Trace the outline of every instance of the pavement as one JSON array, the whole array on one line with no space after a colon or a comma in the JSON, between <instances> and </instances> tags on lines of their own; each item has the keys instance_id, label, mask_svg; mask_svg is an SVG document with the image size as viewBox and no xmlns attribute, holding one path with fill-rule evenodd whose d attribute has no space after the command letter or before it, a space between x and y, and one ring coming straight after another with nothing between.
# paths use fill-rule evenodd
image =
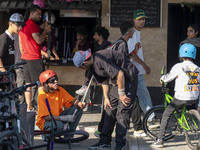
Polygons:
<instances>
[{"instance_id":1,"label":"pavement","mask_svg":"<svg viewBox=\"0 0 200 150\"><path fill-rule=\"evenodd\" d=\"M176 136L172 139L164 143L164 148L155 148L151 147L151 145L153 142L153 140L151 138L147 137L134 137L133 134L134 131L132 127L127 134L127 138L128 144L127 142L126 150L190 150L185 141L184 135L180 135ZM84 112L82 117L78 126L78 130L84 130L88 132L89 132L90 135L88 139L79 143L73 144L72 145L72 149L77 150L88 150L89 145L95 144L97 143L99 139L93 135L96 130L101 117L101 113L100 108L97 109L93 109L93 111L85 112ZM57 142L54 146L54 150L64 150L69 149L68 144L57 144ZM34 145L37 144L42 144L41 136L35 136L34 139ZM112 136L113 138L111 145L111 150L113 150L115 147L115 141L114 136L115 138L115 131ZM46 148L41 148L38 150L42 150Z\"/></svg>"}]
</instances>

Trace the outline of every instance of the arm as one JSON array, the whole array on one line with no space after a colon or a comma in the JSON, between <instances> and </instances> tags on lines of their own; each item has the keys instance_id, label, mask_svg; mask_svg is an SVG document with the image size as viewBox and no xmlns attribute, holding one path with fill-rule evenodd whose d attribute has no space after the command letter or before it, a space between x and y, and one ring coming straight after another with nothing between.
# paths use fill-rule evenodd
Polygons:
<instances>
[{"instance_id":1,"label":"arm","mask_svg":"<svg viewBox=\"0 0 200 150\"><path fill-rule=\"evenodd\" d=\"M23 50L21 40L21 38L18 34L19 40L19 48L22 55Z\"/></svg>"},{"instance_id":2,"label":"arm","mask_svg":"<svg viewBox=\"0 0 200 150\"><path fill-rule=\"evenodd\" d=\"M149 66L144 63L144 61L143 61L135 54L131 53L131 58L132 58L138 63L141 65L142 65L142 66L148 75L149 74L151 73L151 70Z\"/></svg>"},{"instance_id":3,"label":"arm","mask_svg":"<svg viewBox=\"0 0 200 150\"><path fill-rule=\"evenodd\" d=\"M79 107L80 109L84 109L85 107L85 102L82 102L76 99L72 100L74 101L71 101L72 104Z\"/></svg>"},{"instance_id":4,"label":"arm","mask_svg":"<svg viewBox=\"0 0 200 150\"><path fill-rule=\"evenodd\" d=\"M109 100L109 89L110 91L109 85L105 84L102 84L103 93L104 99L104 108L106 111L106 108L108 105L111 109L112 107Z\"/></svg>"},{"instance_id":5,"label":"arm","mask_svg":"<svg viewBox=\"0 0 200 150\"><path fill-rule=\"evenodd\" d=\"M0 56L0 70L1 72L5 72L6 71L3 64L2 59Z\"/></svg>"},{"instance_id":6,"label":"arm","mask_svg":"<svg viewBox=\"0 0 200 150\"><path fill-rule=\"evenodd\" d=\"M59 57L56 51L56 46L53 46L52 51L52 52L55 56L55 59L58 60L59 60Z\"/></svg>"}]
</instances>

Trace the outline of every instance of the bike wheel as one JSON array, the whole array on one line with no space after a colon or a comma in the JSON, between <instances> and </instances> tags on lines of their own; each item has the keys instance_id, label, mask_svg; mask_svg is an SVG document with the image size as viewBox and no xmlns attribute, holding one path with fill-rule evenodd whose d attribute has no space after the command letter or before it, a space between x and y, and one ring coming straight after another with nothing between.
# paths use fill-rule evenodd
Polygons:
<instances>
[{"instance_id":1,"label":"bike wheel","mask_svg":"<svg viewBox=\"0 0 200 150\"><path fill-rule=\"evenodd\" d=\"M70 132L67 133L61 136L59 136L55 137L54 141L58 143L69 143L69 142L73 143L77 143L85 140L88 139L89 135L89 133L85 131L77 130L76 131Z\"/></svg>"},{"instance_id":2,"label":"bike wheel","mask_svg":"<svg viewBox=\"0 0 200 150\"><path fill-rule=\"evenodd\" d=\"M143 119L143 129L144 131L150 138L155 139L156 139L160 130L160 127L163 113L165 110L164 106L160 105L153 107L146 112ZM173 115L170 118L167 125L164 138L163 140L168 140L174 137L175 136L171 133L177 129L177 123L176 125L177 120L173 113ZM153 115L154 116L153 119L150 120L150 117L151 119Z\"/></svg>"},{"instance_id":3,"label":"bike wheel","mask_svg":"<svg viewBox=\"0 0 200 150\"><path fill-rule=\"evenodd\" d=\"M1 142L0 145L0 150L16 150L18 149L14 146L15 145L10 142Z\"/></svg>"},{"instance_id":4,"label":"bike wheel","mask_svg":"<svg viewBox=\"0 0 200 150\"><path fill-rule=\"evenodd\" d=\"M184 129L185 137L186 142L188 146L192 149L196 149L200 148L199 145L200 147L199 141L200 143L200 118L199 113L195 110L189 110L189 111L185 113L185 116L188 124L190 128L190 130L188 130ZM186 123L185 124L186 126Z\"/></svg>"},{"instance_id":5,"label":"bike wheel","mask_svg":"<svg viewBox=\"0 0 200 150\"><path fill-rule=\"evenodd\" d=\"M7 142L8 142L12 143L15 147L19 148L20 147L19 140L19 139L15 131L16 130L6 130L2 132L1 131L0 138L0 143ZM29 142L22 136L22 143L23 147L25 147L30 146Z\"/></svg>"}]
</instances>

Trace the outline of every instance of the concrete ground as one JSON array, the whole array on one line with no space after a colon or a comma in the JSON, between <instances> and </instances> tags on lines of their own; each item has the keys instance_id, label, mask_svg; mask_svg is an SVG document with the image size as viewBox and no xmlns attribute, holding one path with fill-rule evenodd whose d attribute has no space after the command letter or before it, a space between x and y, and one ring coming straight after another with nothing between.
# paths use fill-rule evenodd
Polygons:
<instances>
[{"instance_id":1,"label":"concrete ground","mask_svg":"<svg viewBox=\"0 0 200 150\"><path fill-rule=\"evenodd\" d=\"M153 140L148 137L134 137L133 134L133 129L131 128L128 133L127 136L128 143L126 149L126 150L130 149L128 150L190 150L185 141L184 135L175 136L174 138L170 140L165 142L165 147L163 148L155 148L151 147ZM90 136L89 137L86 141L80 142L81 143L72 144L72 149L79 150L88 150L89 145L91 145L97 143L99 139L98 138L94 136L94 132L96 131L97 127L99 121L101 116L100 109L93 110L95 111L91 112L84 112L84 113L80 121L78 128L80 130L84 130L88 132L89 132ZM64 150L69 149L68 144L55 144L54 146L54 150ZM34 140L34 144L42 144L41 136L35 136ZM113 133L112 148L110 149L114 149L115 148L115 144L114 139L115 133ZM38 150L43 150L46 148L41 148Z\"/></svg>"}]
</instances>

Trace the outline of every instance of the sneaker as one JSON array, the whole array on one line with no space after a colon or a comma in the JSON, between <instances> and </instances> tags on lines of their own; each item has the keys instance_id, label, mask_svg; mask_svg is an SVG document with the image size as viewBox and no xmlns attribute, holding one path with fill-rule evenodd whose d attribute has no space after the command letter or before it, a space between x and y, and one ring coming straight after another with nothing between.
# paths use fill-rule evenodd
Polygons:
<instances>
[{"instance_id":1,"label":"sneaker","mask_svg":"<svg viewBox=\"0 0 200 150\"><path fill-rule=\"evenodd\" d=\"M137 137L143 137L147 135L145 133L144 130L137 130L139 131L134 131L133 135Z\"/></svg>"},{"instance_id":2,"label":"sneaker","mask_svg":"<svg viewBox=\"0 0 200 150\"><path fill-rule=\"evenodd\" d=\"M114 150L125 150L126 145L122 146L123 145L119 146L116 146Z\"/></svg>"},{"instance_id":3,"label":"sneaker","mask_svg":"<svg viewBox=\"0 0 200 150\"><path fill-rule=\"evenodd\" d=\"M96 130L94 134L96 137L100 137L101 132L98 130Z\"/></svg>"},{"instance_id":4,"label":"sneaker","mask_svg":"<svg viewBox=\"0 0 200 150\"><path fill-rule=\"evenodd\" d=\"M76 94L81 95L81 96L85 94L87 88L84 84L80 89L75 92Z\"/></svg>"},{"instance_id":5,"label":"sneaker","mask_svg":"<svg viewBox=\"0 0 200 150\"><path fill-rule=\"evenodd\" d=\"M111 148L111 144L106 144L99 141L97 144L91 145L90 144L89 149L94 150L96 150L102 148Z\"/></svg>"},{"instance_id":6,"label":"sneaker","mask_svg":"<svg viewBox=\"0 0 200 150\"><path fill-rule=\"evenodd\" d=\"M162 148L163 146L163 141L159 139L158 139L150 146L158 148Z\"/></svg>"}]
</instances>

